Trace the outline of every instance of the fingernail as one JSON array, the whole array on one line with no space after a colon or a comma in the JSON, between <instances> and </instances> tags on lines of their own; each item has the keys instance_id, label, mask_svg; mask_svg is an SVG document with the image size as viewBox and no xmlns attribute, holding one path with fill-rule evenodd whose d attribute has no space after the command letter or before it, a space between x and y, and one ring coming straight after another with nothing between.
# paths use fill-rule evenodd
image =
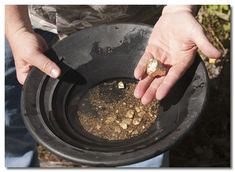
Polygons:
<instances>
[{"instance_id":1,"label":"fingernail","mask_svg":"<svg viewBox=\"0 0 235 172\"><path fill-rule=\"evenodd\" d=\"M59 71L58 70L53 68L50 73L52 74L50 75L54 78L57 78L59 75Z\"/></svg>"},{"instance_id":2,"label":"fingernail","mask_svg":"<svg viewBox=\"0 0 235 172\"><path fill-rule=\"evenodd\" d=\"M137 99L141 98L141 96L138 90L136 90L134 91L134 95Z\"/></svg>"},{"instance_id":3,"label":"fingernail","mask_svg":"<svg viewBox=\"0 0 235 172\"><path fill-rule=\"evenodd\" d=\"M138 80L142 80L142 78L138 72L136 71L134 71L134 77Z\"/></svg>"},{"instance_id":4,"label":"fingernail","mask_svg":"<svg viewBox=\"0 0 235 172\"><path fill-rule=\"evenodd\" d=\"M161 94L159 95L160 94L156 94L156 99L159 101L163 99L161 98L163 98Z\"/></svg>"},{"instance_id":5,"label":"fingernail","mask_svg":"<svg viewBox=\"0 0 235 172\"><path fill-rule=\"evenodd\" d=\"M149 103L148 100L147 100L143 98L142 97L141 101L143 105L147 105Z\"/></svg>"}]
</instances>

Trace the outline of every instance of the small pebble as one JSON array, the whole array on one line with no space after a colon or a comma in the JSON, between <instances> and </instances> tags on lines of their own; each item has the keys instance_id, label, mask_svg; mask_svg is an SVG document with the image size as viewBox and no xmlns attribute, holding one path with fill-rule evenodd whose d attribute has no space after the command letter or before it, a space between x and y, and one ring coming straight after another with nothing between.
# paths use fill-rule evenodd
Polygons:
<instances>
[{"instance_id":1,"label":"small pebble","mask_svg":"<svg viewBox=\"0 0 235 172\"><path fill-rule=\"evenodd\" d=\"M132 133L133 135L137 135L138 133L137 129L136 131L135 129Z\"/></svg>"},{"instance_id":2,"label":"small pebble","mask_svg":"<svg viewBox=\"0 0 235 172\"><path fill-rule=\"evenodd\" d=\"M132 133L133 130L129 130L128 133Z\"/></svg>"},{"instance_id":3,"label":"small pebble","mask_svg":"<svg viewBox=\"0 0 235 172\"><path fill-rule=\"evenodd\" d=\"M132 118L131 119L133 118L135 113L134 112L133 110L128 110L125 116L128 118Z\"/></svg>"},{"instance_id":4,"label":"small pebble","mask_svg":"<svg viewBox=\"0 0 235 172\"><path fill-rule=\"evenodd\" d=\"M114 111L117 113L120 111L118 110Z\"/></svg>"},{"instance_id":5,"label":"small pebble","mask_svg":"<svg viewBox=\"0 0 235 172\"><path fill-rule=\"evenodd\" d=\"M122 126L123 129L127 129L127 124L125 123L121 123L119 124L121 128Z\"/></svg>"},{"instance_id":6,"label":"small pebble","mask_svg":"<svg viewBox=\"0 0 235 172\"><path fill-rule=\"evenodd\" d=\"M90 132L94 129L92 128L90 128L89 127L88 132Z\"/></svg>"},{"instance_id":7,"label":"small pebble","mask_svg":"<svg viewBox=\"0 0 235 172\"><path fill-rule=\"evenodd\" d=\"M106 118L105 123L109 124L110 123L114 121L116 119L113 117L107 117L107 120Z\"/></svg>"},{"instance_id":8,"label":"small pebble","mask_svg":"<svg viewBox=\"0 0 235 172\"><path fill-rule=\"evenodd\" d=\"M209 63L211 64L215 64L216 63L216 59L209 58Z\"/></svg>"},{"instance_id":9,"label":"small pebble","mask_svg":"<svg viewBox=\"0 0 235 172\"><path fill-rule=\"evenodd\" d=\"M99 125L97 125L96 128L98 130L102 127Z\"/></svg>"},{"instance_id":10,"label":"small pebble","mask_svg":"<svg viewBox=\"0 0 235 172\"><path fill-rule=\"evenodd\" d=\"M116 126L114 129L115 132L120 133L121 131L120 127Z\"/></svg>"},{"instance_id":11,"label":"small pebble","mask_svg":"<svg viewBox=\"0 0 235 172\"><path fill-rule=\"evenodd\" d=\"M141 110L139 107L135 107L136 112L139 113Z\"/></svg>"},{"instance_id":12,"label":"small pebble","mask_svg":"<svg viewBox=\"0 0 235 172\"><path fill-rule=\"evenodd\" d=\"M134 125L139 125L142 119L140 118L134 118L132 122Z\"/></svg>"},{"instance_id":13,"label":"small pebble","mask_svg":"<svg viewBox=\"0 0 235 172\"><path fill-rule=\"evenodd\" d=\"M137 115L140 117L143 117L146 113L147 112L143 111L141 113L140 111Z\"/></svg>"},{"instance_id":14,"label":"small pebble","mask_svg":"<svg viewBox=\"0 0 235 172\"><path fill-rule=\"evenodd\" d=\"M131 119L124 119L123 118L122 123L124 123L128 125L130 125L132 121Z\"/></svg>"},{"instance_id":15,"label":"small pebble","mask_svg":"<svg viewBox=\"0 0 235 172\"><path fill-rule=\"evenodd\" d=\"M108 54L109 54L113 51L112 50L109 46L107 49Z\"/></svg>"},{"instance_id":16,"label":"small pebble","mask_svg":"<svg viewBox=\"0 0 235 172\"><path fill-rule=\"evenodd\" d=\"M119 82L118 83L118 88L120 89L124 89L125 87L124 83L121 81Z\"/></svg>"}]
</instances>

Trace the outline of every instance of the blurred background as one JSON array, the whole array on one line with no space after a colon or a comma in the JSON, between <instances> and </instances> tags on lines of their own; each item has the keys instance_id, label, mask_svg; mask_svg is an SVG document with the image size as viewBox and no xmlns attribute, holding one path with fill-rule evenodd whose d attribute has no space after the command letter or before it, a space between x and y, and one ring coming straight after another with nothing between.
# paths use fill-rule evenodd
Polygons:
<instances>
[{"instance_id":1,"label":"blurred background","mask_svg":"<svg viewBox=\"0 0 235 172\"><path fill-rule=\"evenodd\" d=\"M209 92L207 104L201 117L195 126L188 135L178 142L170 151L170 167L231 167L231 154L230 149L231 143L230 136L231 132L230 117L230 53L230 47L231 9L229 5L202 5L196 19L201 23L207 36L213 44L215 46L223 52L222 58L216 61L206 57L200 52L199 52L207 68L209 77ZM42 145L38 146L40 165L43 167L69 167L80 166L79 164L75 164L60 158L45 149Z\"/></svg>"},{"instance_id":2,"label":"blurred background","mask_svg":"<svg viewBox=\"0 0 235 172\"><path fill-rule=\"evenodd\" d=\"M198 14L197 19L202 25L207 36L213 44L219 49L223 51L223 55L221 59L216 61L207 58L199 52L205 63L209 76L209 97L204 112L194 128L186 137L171 149L170 154L170 166L176 167L180 167L184 166L189 167L227 167L231 166L230 141L230 75L230 29L231 25L230 21L231 17L230 5L208 5L206 6L202 6Z\"/></svg>"}]
</instances>

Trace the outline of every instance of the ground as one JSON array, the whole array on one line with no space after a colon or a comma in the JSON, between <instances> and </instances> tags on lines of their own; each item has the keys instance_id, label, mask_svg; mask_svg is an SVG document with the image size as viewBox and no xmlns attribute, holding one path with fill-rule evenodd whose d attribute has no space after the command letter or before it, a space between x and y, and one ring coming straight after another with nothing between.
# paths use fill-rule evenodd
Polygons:
<instances>
[{"instance_id":1,"label":"ground","mask_svg":"<svg viewBox=\"0 0 235 172\"><path fill-rule=\"evenodd\" d=\"M200 53L202 58L204 61L208 71L209 77L209 94L207 104L204 111L196 125L190 132L190 133L181 140L174 146L170 149L170 167L231 167L230 138L231 131L230 118L230 15L230 6L224 5L210 5L208 6L202 6L199 12L197 19L202 25L207 35L207 36L216 47L223 51L223 57L215 62L214 60L210 60L202 54ZM40 145L38 146L40 163L42 167L63 167L80 166L59 158Z\"/></svg>"},{"instance_id":2,"label":"ground","mask_svg":"<svg viewBox=\"0 0 235 172\"><path fill-rule=\"evenodd\" d=\"M202 24L207 34L207 36L216 47L223 51L223 57L215 63L209 63L209 60L202 55L202 57L206 65L210 79L209 82L209 95L207 104L204 112L194 128L185 138L172 148L170 152L170 165L176 167L180 167L184 166L189 167L227 167L231 166L230 143L230 127L231 129L230 120L230 10L228 6L203 6L199 13L198 19Z\"/></svg>"}]
</instances>

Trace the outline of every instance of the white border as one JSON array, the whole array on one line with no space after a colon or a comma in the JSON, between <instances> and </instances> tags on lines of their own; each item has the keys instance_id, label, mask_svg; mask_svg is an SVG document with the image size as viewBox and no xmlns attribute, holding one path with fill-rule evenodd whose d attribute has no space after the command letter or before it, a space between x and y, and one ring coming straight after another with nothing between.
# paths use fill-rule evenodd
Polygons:
<instances>
[{"instance_id":1,"label":"white border","mask_svg":"<svg viewBox=\"0 0 235 172\"><path fill-rule=\"evenodd\" d=\"M180 0L140 0L104 0L100 1L94 0L59 0L33 0L35 1L29 0L23 0L19 1L15 0L3 0L4 4L231 4L232 0L196 0L192 1Z\"/></svg>"}]
</instances>

